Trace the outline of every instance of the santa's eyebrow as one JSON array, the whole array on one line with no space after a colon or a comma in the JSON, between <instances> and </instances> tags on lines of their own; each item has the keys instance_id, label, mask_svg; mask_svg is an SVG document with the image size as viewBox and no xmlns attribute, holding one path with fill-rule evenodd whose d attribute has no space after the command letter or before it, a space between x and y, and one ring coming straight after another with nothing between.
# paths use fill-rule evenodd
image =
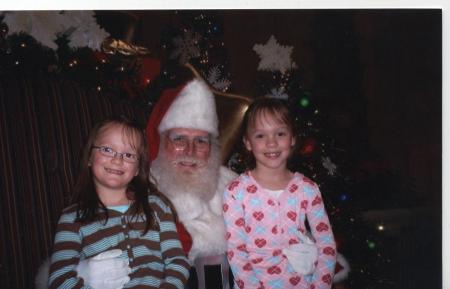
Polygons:
<instances>
[{"instance_id":1,"label":"santa's eyebrow","mask_svg":"<svg viewBox=\"0 0 450 289\"><path fill-rule=\"evenodd\" d=\"M168 136L172 138L179 137L186 137L186 135L178 133L169 133Z\"/></svg>"}]
</instances>

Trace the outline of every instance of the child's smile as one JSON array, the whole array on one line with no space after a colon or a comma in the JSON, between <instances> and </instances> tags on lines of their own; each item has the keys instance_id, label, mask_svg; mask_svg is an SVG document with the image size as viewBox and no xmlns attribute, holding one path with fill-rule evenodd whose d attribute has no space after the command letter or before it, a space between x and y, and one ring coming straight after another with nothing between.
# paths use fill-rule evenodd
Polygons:
<instances>
[{"instance_id":1,"label":"child's smile","mask_svg":"<svg viewBox=\"0 0 450 289\"><path fill-rule=\"evenodd\" d=\"M105 171L111 174L119 175L123 175L124 173L124 171L113 169L109 168L105 168Z\"/></svg>"},{"instance_id":2,"label":"child's smile","mask_svg":"<svg viewBox=\"0 0 450 289\"><path fill-rule=\"evenodd\" d=\"M281 154L281 152L267 152L269 153L265 153L264 155L269 158L278 158Z\"/></svg>"}]
</instances>

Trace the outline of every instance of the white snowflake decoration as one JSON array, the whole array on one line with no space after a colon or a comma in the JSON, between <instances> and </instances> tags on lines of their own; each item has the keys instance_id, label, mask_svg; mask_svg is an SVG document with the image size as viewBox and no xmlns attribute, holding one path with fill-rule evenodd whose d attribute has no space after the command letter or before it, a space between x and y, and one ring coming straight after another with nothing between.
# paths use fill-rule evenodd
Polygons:
<instances>
[{"instance_id":1,"label":"white snowflake decoration","mask_svg":"<svg viewBox=\"0 0 450 289\"><path fill-rule=\"evenodd\" d=\"M291 54L293 50L293 46L283 46L279 44L272 34L267 43L263 45L261 44L255 44L252 49L259 55L260 59L258 70L265 71L280 71L282 74L297 67L297 66L291 59Z\"/></svg>"},{"instance_id":2,"label":"white snowflake decoration","mask_svg":"<svg viewBox=\"0 0 450 289\"><path fill-rule=\"evenodd\" d=\"M286 92L285 94L285 89L284 87L281 87L277 88L272 88L268 97L273 98L282 99L286 100L290 97L289 96Z\"/></svg>"},{"instance_id":3,"label":"white snowflake decoration","mask_svg":"<svg viewBox=\"0 0 450 289\"><path fill-rule=\"evenodd\" d=\"M97 24L93 11L9 11L3 13L4 17L4 21L8 26L10 34L24 32L33 37L43 45L53 49L57 49L57 45L55 41L57 37L63 34L68 34L69 45L73 48L86 46L95 50L99 50L103 41L110 35Z\"/></svg>"},{"instance_id":4,"label":"white snowflake decoration","mask_svg":"<svg viewBox=\"0 0 450 289\"><path fill-rule=\"evenodd\" d=\"M9 29L9 34L25 32L34 38L42 44L53 49L57 49L57 45L54 41L56 40L58 34L64 30L64 16L58 11L9 11L4 13L4 21Z\"/></svg>"},{"instance_id":5,"label":"white snowflake decoration","mask_svg":"<svg viewBox=\"0 0 450 289\"><path fill-rule=\"evenodd\" d=\"M175 48L171 54L169 58L175 59L179 56L179 63L184 64L188 62L191 58L200 57L200 50L198 46L198 42L200 39L200 34L197 33L190 30L187 30L183 36L178 36L173 39L173 41Z\"/></svg>"},{"instance_id":6,"label":"white snowflake decoration","mask_svg":"<svg viewBox=\"0 0 450 289\"><path fill-rule=\"evenodd\" d=\"M102 42L109 37L108 33L98 25L95 19L95 15L93 11L69 11L64 13L69 20L67 24L71 23L71 27L66 30L68 33L70 28L73 32L69 33L69 46L74 48L87 46L95 50L100 50Z\"/></svg>"},{"instance_id":7,"label":"white snowflake decoration","mask_svg":"<svg viewBox=\"0 0 450 289\"><path fill-rule=\"evenodd\" d=\"M232 82L227 79L222 77L221 72L218 66L215 66L210 69L207 77L207 81L215 88L220 91L224 91L228 90Z\"/></svg>"},{"instance_id":8,"label":"white snowflake decoration","mask_svg":"<svg viewBox=\"0 0 450 289\"><path fill-rule=\"evenodd\" d=\"M330 159L329 157L322 157L322 165L328 170L328 174L333 176L335 174L337 167Z\"/></svg>"}]
</instances>

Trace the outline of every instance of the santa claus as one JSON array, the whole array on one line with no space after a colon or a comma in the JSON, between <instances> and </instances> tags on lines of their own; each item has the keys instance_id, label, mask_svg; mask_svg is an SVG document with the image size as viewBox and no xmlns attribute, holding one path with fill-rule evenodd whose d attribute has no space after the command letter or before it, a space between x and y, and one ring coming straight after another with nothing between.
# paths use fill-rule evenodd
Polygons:
<instances>
[{"instance_id":1,"label":"santa claus","mask_svg":"<svg viewBox=\"0 0 450 289\"><path fill-rule=\"evenodd\" d=\"M207 288L211 286L208 280L221 283L216 285L222 288L229 288L228 274L229 270L225 255L226 249L225 228L222 213L222 195L226 184L236 177L235 173L221 165L221 151L218 139L219 134L218 119L214 94L204 81L196 76L175 88L165 90L153 110L147 125L147 134L150 146L151 171L150 178L157 188L171 200L178 219L177 229L184 249L191 262L195 267L195 272L191 270L190 286L195 288L195 275L198 280L198 288Z\"/></svg>"}]
</instances>

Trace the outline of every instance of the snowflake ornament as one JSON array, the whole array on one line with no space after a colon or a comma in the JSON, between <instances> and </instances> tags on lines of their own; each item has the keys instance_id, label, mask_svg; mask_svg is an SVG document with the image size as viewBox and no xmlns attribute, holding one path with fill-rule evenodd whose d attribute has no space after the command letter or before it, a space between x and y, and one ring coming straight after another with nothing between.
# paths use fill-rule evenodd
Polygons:
<instances>
[{"instance_id":1,"label":"snowflake ornament","mask_svg":"<svg viewBox=\"0 0 450 289\"><path fill-rule=\"evenodd\" d=\"M86 46L94 50L101 50L101 45L105 39L109 37L109 33L108 33L97 24L95 17L95 13L92 11L66 11L64 13L67 19L69 19L70 26L67 26L67 32L69 41L69 46L73 48L83 47Z\"/></svg>"},{"instance_id":2,"label":"snowflake ornament","mask_svg":"<svg viewBox=\"0 0 450 289\"><path fill-rule=\"evenodd\" d=\"M290 97L289 96L286 92L285 94L285 89L284 87L281 87L277 88L272 88L268 97L273 98L281 99L286 100Z\"/></svg>"},{"instance_id":3,"label":"snowflake ornament","mask_svg":"<svg viewBox=\"0 0 450 289\"><path fill-rule=\"evenodd\" d=\"M175 47L173 51L170 56L171 59L175 59L179 56L179 64L186 64L192 58L198 57L201 55L199 50L198 43L201 37L199 33L189 30L182 36L178 36L173 39L173 43Z\"/></svg>"},{"instance_id":4,"label":"snowflake ornament","mask_svg":"<svg viewBox=\"0 0 450 289\"><path fill-rule=\"evenodd\" d=\"M207 81L215 88L218 90L223 91L223 92L228 90L232 82L227 79L222 77L221 72L218 66L215 66L210 69L207 77Z\"/></svg>"},{"instance_id":5,"label":"snowflake ornament","mask_svg":"<svg viewBox=\"0 0 450 289\"><path fill-rule=\"evenodd\" d=\"M265 71L273 71L271 72L279 71L283 74L290 70L296 68L297 66L291 59L291 54L294 46L283 46L279 44L272 34L267 43L263 45L261 44L255 44L252 49L259 55L260 59L258 70Z\"/></svg>"},{"instance_id":6,"label":"snowflake ornament","mask_svg":"<svg viewBox=\"0 0 450 289\"><path fill-rule=\"evenodd\" d=\"M23 32L28 34L38 41L43 45L53 49L57 49L57 44L54 42L57 38L57 34L64 30L63 22L64 18L60 11L8 11L4 13L4 21L9 29L9 34L19 33Z\"/></svg>"},{"instance_id":7,"label":"snowflake ornament","mask_svg":"<svg viewBox=\"0 0 450 289\"><path fill-rule=\"evenodd\" d=\"M10 34L24 32L33 37L43 45L55 50L59 47L55 42L58 36L66 34L69 40L69 46L74 47L82 47L86 46L95 50L99 50L102 42L110 35L97 24L94 11L12 11L4 12L4 21L8 26Z\"/></svg>"},{"instance_id":8,"label":"snowflake ornament","mask_svg":"<svg viewBox=\"0 0 450 289\"><path fill-rule=\"evenodd\" d=\"M322 163L323 167L327 169L328 170L328 174L332 176L335 174L337 167L334 163L333 164L329 157L322 157Z\"/></svg>"}]
</instances>

